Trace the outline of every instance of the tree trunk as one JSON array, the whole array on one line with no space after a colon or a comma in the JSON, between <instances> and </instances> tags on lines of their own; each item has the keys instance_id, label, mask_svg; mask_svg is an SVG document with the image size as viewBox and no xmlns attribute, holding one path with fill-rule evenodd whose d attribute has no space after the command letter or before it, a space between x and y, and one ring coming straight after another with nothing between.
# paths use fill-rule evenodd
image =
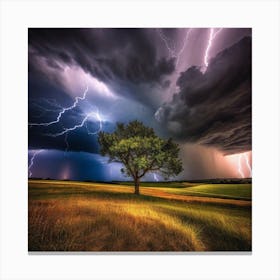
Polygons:
<instances>
[{"instance_id":1,"label":"tree trunk","mask_svg":"<svg viewBox=\"0 0 280 280\"><path fill-rule=\"evenodd\" d=\"M135 188L135 192L134 193L138 195L140 194L139 185L140 187L140 182L139 178L136 178L134 182Z\"/></svg>"}]
</instances>

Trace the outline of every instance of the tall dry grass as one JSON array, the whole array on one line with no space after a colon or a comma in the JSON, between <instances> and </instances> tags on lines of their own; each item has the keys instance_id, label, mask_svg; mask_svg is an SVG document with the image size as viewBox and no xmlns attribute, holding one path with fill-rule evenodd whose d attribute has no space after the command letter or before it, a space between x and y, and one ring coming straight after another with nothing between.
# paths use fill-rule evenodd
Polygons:
<instances>
[{"instance_id":1,"label":"tall dry grass","mask_svg":"<svg viewBox=\"0 0 280 280\"><path fill-rule=\"evenodd\" d=\"M169 215L155 210L150 205L140 204L135 205L121 201L109 202L102 199L86 199L82 198L76 199L71 198L63 201L54 199L46 201L32 201L29 205L29 250L32 251L141 251L197 251L206 250L202 242L201 243L199 228L191 225L187 226L175 217Z\"/></svg>"},{"instance_id":2,"label":"tall dry grass","mask_svg":"<svg viewBox=\"0 0 280 280\"><path fill-rule=\"evenodd\" d=\"M87 183L79 185L78 183L48 182L44 183L31 183L29 187L29 200L28 243L29 251L251 251L251 207L249 201L209 198L184 197L164 192L164 190L148 189L142 191L143 195L137 197L133 193L133 189L126 186L115 186L103 184L93 184Z\"/></svg>"}]
</instances>

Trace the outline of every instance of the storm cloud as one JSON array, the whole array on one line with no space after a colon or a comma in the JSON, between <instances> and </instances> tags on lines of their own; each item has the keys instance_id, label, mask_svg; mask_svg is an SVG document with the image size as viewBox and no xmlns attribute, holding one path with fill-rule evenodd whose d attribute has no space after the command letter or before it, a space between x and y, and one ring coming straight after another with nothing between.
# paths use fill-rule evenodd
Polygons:
<instances>
[{"instance_id":1,"label":"storm cloud","mask_svg":"<svg viewBox=\"0 0 280 280\"><path fill-rule=\"evenodd\" d=\"M158 110L155 115L158 120L165 125L171 134L177 139L184 142L190 142L214 147L220 150L225 154L237 153L251 150L251 60L251 37L245 37L237 43L219 53L211 60L205 73L203 74L200 67L194 66L181 73L177 83L179 90L173 97L172 102L163 104Z\"/></svg>"},{"instance_id":2,"label":"storm cloud","mask_svg":"<svg viewBox=\"0 0 280 280\"><path fill-rule=\"evenodd\" d=\"M29 164L35 155L35 162L30 171L33 177L69 178L80 180L109 180L124 179L120 176L119 165L107 165L107 159L99 156L98 131L112 132L118 122L127 123L133 120L137 120L154 129L156 134L164 138L172 138L179 144L185 171L175 179L181 180L201 178L232 177L240 177L237 167L240 154L251 150L251 28L28 28L28 132ZM250 169L243 173L250 177ZM151 173L147 180L155 180ZM52 161L58 163L52 166ZM95 167L95 172L89 172Z\"/></svg>"},{"instance_id":3,"label":"storm cloud","mask_svg":"<svg viewBox=\"0 0 280 280\"><path fill-rule=\"evenodd\" d=\"M147 104L150 100L151 90L140 90L140 87L133 91L134 85L144 85L157 86L165 88L168 84L165 77L170 74L175 70L175 61L173 57L164 57L162 53L155 43L155 29L122 28L118 29L69 29L65 28L47 29L33 28L29 30L29 72L44 72L44 68L51 68L55 71L62 71L67 66L75 66L80 67L87 73L89 73L112 88L120 95L139 100ZM133 88L129 92L127 88ZM58 75L54 75L54 80ZM59 84L59 80L55 81Z\"/></svg>"}]
</instances>

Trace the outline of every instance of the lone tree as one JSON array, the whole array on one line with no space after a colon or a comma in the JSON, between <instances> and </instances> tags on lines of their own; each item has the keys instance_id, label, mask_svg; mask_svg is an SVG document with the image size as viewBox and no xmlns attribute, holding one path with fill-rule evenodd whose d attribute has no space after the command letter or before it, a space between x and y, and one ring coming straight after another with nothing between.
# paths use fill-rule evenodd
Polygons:
<instances>
[{"instance_id":1,"label":"lone tree","mask_svg":"<svg viewBox=\"0 0 280 280\"><path fill-rule=\"evenodd\" d=\"M168 177L178 175L182 170L182 162L178 157L179 149L178 145L173 142L172 139L164 140L158 137L155 133L153 129L145 126L140 121L132 121L126 125L118 122L116 130L112 133L100 132L98 136L98 141L101 147L101 151L102 156L109 155L109 162L120 162L125 166L121 170L122 173L128 177L133 177L135 188L135 194L139 194L140 179L145 176L148 172L157 172L162 174L167 179Z\"/></svg>"}]
</instances>

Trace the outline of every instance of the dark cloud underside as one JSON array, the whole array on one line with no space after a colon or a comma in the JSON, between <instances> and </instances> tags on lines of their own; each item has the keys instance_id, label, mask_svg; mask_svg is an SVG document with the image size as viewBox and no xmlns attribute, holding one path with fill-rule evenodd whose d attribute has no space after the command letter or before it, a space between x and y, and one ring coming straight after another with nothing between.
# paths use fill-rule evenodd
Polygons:
<instances>
[{"instance_id":1,"label":"dark cloud underside","mask_svg":"<svg viewBox=\"0 0 280 280\"><path fill-rule=\"evenodd\" d=\"M137 84L146 84L166 86L165 76L171 74L174 70L174 59L163 57L160 53L153 39L156 33L154 29L93 29L32 29L29 29L29 68L40 71L39 67L36 63L38 57L44 58L48 66L59 69L61 63L69 65L76 65L81 67L84 71L89 73L93 76L110 85L123 84L118 93L122 95L126 93L125 87ZM138 91L130 93L130 98L133 98L142 100L148 96L144 92Z\"/></svg>"}]
</instances>

